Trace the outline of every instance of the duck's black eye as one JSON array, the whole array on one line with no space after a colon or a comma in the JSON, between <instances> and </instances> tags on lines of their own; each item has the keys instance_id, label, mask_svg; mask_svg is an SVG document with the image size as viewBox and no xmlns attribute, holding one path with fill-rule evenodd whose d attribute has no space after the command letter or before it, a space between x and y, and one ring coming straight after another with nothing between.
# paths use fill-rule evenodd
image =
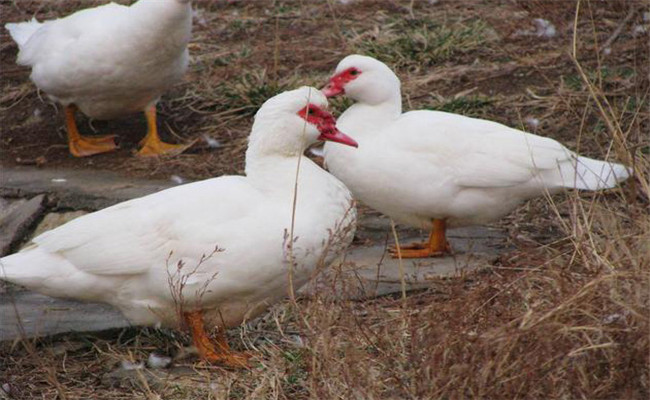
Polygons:
<instances>
[{"instance_id":1,"label":"duck's black eye","mask_svg":"<svg viewBox=\"0 0 650 400\"><path fill-rule=\"evenodd\" d=\"M309 114L312 115L316 114L317 113L317 109L314 107L310 107L308 111Z\"/></svg>"},{"instance_id":2,"label":"duck's black eye","mask_svg":"<svg viewBox=\"0 0 650 400\"><path fill-rule=\"evenodd\" d=\"M355 76L359 74L359 71L355 69L354 69L350 71L350 75Z\"/></svg>"}]
</instances>

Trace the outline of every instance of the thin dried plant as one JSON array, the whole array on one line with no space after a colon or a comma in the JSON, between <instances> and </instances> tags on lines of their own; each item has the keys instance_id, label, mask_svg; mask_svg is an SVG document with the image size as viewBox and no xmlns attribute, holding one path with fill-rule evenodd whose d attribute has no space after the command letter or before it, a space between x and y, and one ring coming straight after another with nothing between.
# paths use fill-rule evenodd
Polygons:
<instances>
[{"instance_id":1,"label":"thin dried plant","mask_svg":"<svg viewBox=\"0 0 650 400\"><path fill-rule=\"evenodd\" d=\"M194 267L187 269L185 263L182 259L178 260L175 267L169 266L169 261L173 256L173 252L170 252L166 262L167 278L170 294L174 302L177 315L179 321L183 321L183 315L186 309L190 309L194 310L201 309L203 296L204 296L210 284L217 278L219 271L216 271L206 279L203 280L203 283L189 296L194 299L190 305L186 300L186 296L185 289L189 280L195 276L203 264L211 259L216 255L224 250L217 245L210 254L203 254Z\"/></svg>"}]
</instances>

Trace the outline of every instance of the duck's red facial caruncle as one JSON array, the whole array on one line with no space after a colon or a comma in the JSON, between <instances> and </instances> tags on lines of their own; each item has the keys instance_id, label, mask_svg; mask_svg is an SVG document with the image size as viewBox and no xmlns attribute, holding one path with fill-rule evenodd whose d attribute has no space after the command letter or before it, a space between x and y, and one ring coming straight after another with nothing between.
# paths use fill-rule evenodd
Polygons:
<instances>
[{"instance_id":1,"label":"duck's red facial caruncle","mask_svg":"<svg viewBox=\"0 0 650 400\"><path fill-rule=\"evenodd\" d=\"M329 82L322 90L326 97L333 97L339 95L345 94L345 90L344 88L346 84L355 79L361 74L360 70L354 67L351 67L335 75L330 78Z\"/></svg>"},{"instance_id":2,"label":"duck's red facial caruncle","mask_svg":"<svg viewBox=\"0 0 650 400\"><path fill-rule=\"evenodd\" d=\"M310 103L299 111L298 115L309 123L315 125L320 134L317 140L336 142L354 147L358 147L358 143L350 137L339 131L336 125L336 120L332 114L316 105Z\"/></svg>"}]
</instances>

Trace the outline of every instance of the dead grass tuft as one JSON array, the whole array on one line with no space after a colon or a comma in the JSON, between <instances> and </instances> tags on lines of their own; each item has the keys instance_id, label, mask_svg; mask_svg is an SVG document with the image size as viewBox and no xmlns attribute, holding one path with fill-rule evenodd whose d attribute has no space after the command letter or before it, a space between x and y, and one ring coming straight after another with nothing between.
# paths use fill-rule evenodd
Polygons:
<instances>
[{"instance_id":1,"label":"dead grass tuft","mask_svg":"<svg viewBox=\"0 0 650 400\"><path fill-rule=\"evenodd\" d=\"M425 68L448 60L453 56L470 53L488 47L490 43L496 40L496 33L482 20L461 21L453 23L443 23L428 18L412 19L396 18L387 20L380 29L363 33L351 40L357 52L379 58L397 68Z\"/></svg>"}]
</instances>

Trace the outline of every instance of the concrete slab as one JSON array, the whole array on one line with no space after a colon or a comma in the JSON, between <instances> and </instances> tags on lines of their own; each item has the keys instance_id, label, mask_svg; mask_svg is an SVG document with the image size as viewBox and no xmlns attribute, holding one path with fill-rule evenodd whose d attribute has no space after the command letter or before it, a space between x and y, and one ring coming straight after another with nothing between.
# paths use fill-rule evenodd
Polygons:
<instances>
[{"instance_id":1,"label":"concrete slab","mask_svg":"<svg viewBox=\"0 0 650 400\"><path fill-rule=\"evenodd\" d=\"M54 212L46 214L43 218L37 225L33 231L29 236L28 241L39 235L47 231L51 230L68 222L81 216L88 214L88 212L84 211L69 211L67 212Z\"/></svg>"},{"instance_id":2,"label":"concrete slab","mask_svg":"<svg viewBox=\"0 0 650 400\"><path fill-rule=\"evenodd\" d=\"M388 257L385 245L355 246L350 249L344 259L327 269L313 282L299 292L306 296L333 296L339 299L361 300L396 293L436 287L442 279L457 277L489 266L497 257L501 249L505 246L501 232L479 227L450 232L449 239L457 254L451 257L403 260L401 266L399 260ZM0 341L24 337L30 338L71 331L88 332L124 327L129 325L120 312L108 305L86 303L52 298L20 289L0 291ZM411 232L401 232L405 243L416 239Z\"/></svg>"},{"instance_id":3,"label":"concrete slab","mask_svg":"<svg viewBox=\"0 0 650 400\"><path fill-rule=\"evenodd\" d=\"M333 296L337 298L360 300L391 294L435 287L441 279L458 277L487 267L496 261L499 253L506 245L503 233L483 227L474 227L451 231L448 238L455 253L453 256L433 258L399 260L391 257L386 251L387 245L358 246L349 250L344 259L327 269L313 282L300 291L308 296ZM403 243L408 243L419 239L407 231L398 233Z\"/></svg>"},{"instance_id":4,"label":"concrete slab","mask_svg":"<svg viewBox=\"0 0 650 400\"><path fill-rule=\"evenodd\" d=\"M52 199L58 202L58 206L78 210L97 210L123 201L153 193L177 185L171 181L159 180L150 180L126 178L120 175L104 171L72 170L53 170L28 167L3 168L0 177L0 197L30 197L40 194L49 194Z\"/></svg>"},{"instance_id":5,"label":"concrete slab","mask_svg":"<svg viewBox=\"0 0 650 400\"><path fill-rule=\"evenodd\" d=\"M364 299L394 293L435 287L440 280L471 272L489 265L506 245L503 233L484 227L451 230L447 234L456 255L451 257L397 261L386 254L386 244L393 244L389 218L370 212L363 214L360 220L357 236L363 244L352 247L347 253L345 258L328 269L302 291L303 295L335 296L340 299ZM175 186L172 182L127 179L108 172L88 171L58 171L24 167L4 170L0 179L0 195L27 196L46 193L60 206L78 211L48 214L35 234L48 230L84 213L77 210L96 210L123 201ZM72 331L90 332L123 327L130 325L118 311L107 305L82 303L76 301L55 299L14 287L4 290L0 281L0 340L11 340L21 337L29 338ZM399 239L402 244L424 239L427 233L398 226Z\"/></svg>"},{"instance_id":6,"label":"concrete slab","mask_svg":"<svg viewBox=\"0 0 650 400\"><path fill-rule=\"evenodd\" d=\"M43 213L45 209L46 196L41 194L34 197L29 200L22 199L15 202L5 204L0 214L0 257L8 254L12 248L18 244L27 233L29 229Z\"/></svg>"},{"instance_id":7,"label":"concrete slab","mask_svg":"<svg viewBox=\"0 0 650 400\"><path fill-rule=\"evenodd\" d=\"M129 326L129 322L125 319L119 311L107 305L94 303L85 303L69 300L57 299L18 288L9 288L0 294L0 341L13 340L17 338L31 338L75 331L80 332L98 331Z\"/></svg>"}]
</instances>

